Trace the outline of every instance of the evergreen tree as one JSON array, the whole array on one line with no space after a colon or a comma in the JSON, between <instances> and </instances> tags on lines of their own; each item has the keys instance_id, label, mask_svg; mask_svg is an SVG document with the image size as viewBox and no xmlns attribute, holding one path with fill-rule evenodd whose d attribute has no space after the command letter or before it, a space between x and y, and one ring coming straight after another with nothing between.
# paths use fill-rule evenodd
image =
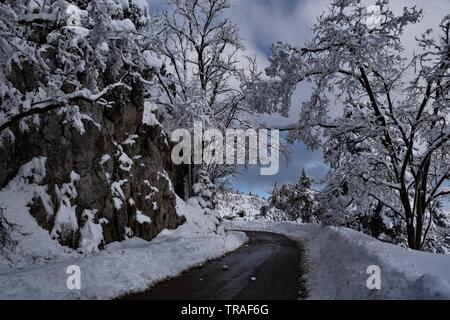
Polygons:
<instances>
[{"instance_id":1,"label":"evergreen tree","mask_svg":"<svg viewBox=\"0 0 450 320\"><path fill-rule=\"evenodd\" d=\"M316 200L316 191L312 190L312 186L314 179L306 174L304 170L296 184L290 183L283 184L280 188L276 184L270 197L270 207L262 209L262 215L269 216L273 213L273 208L284 212L282 220L302 222L309 223L318 222L318 204ZM277 212L277 217L280 217L280 212Z\"/></svg>"}]
</instances>

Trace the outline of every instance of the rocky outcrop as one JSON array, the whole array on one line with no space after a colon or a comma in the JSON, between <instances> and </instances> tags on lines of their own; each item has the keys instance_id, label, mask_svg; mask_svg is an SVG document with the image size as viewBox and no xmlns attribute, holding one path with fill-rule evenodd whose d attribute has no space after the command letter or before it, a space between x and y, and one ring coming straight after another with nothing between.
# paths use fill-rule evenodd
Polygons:
<instances>
[{"instance_id":1,"label":"rocky outcrop","mask_svg":"<svg viewBox=\"0 0 450 320\"><path fill-rule=\"evenodd\" d=\"M137 92L127 92L118 90L109 100L121 101L108 108L81 101L77 102L82 116L77 124L65 121L66 114L60 111L40 115L39 123L25 130L16 125L10 129L15 136L15 140L4 141L0 149L0 187L4 187L17 173L21 166L36 157L46 157L45 167L46 171L44 183L47 187L49 197L45 198L37 196L30 205L30 212L42 227L46 229L63 244L75 248L79 246L80 230L86 222L83 213L87 211L95 213L94 223L102 224L104 243L123 239L132 234L148 240L154 238L163 228L173 229L183 222L183 218L177 215L175 189L182 195L184 168L174 166L170 159L170 146L167 138L159 125L147 125L142 122L144 107L143 97ZM76 222L67 223L63 216L75 213ZM176 183L175 187L171 183L172 178Z\"/></svg>"}]
</instances>

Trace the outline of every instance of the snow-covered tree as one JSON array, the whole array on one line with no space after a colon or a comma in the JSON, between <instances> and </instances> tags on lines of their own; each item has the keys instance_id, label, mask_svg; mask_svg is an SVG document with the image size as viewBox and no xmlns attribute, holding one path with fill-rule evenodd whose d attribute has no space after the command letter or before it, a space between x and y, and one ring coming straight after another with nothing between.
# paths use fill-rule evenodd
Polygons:
<instances>
[{"instance_id":1,"label":"snow-covered tree","mask_svg":"<svg viewBox=\"0 0 450 320\"><path fill-rule=\"evenodd\" d=\"M238 29L224 14L230 5L228 0L168 0L168 7L163 14L160 21L162 30L158 50L159 54L164 58L164 74L160 74L162 87L167 88L166 95L159 102L167 108L167 117L172 119L171 125L176 128L192 125L193 120L199 120L204 122L205 126L211 125L217 127L226 128L237 122L241 123L246 121L245 117L238 117L245 111L242 103L244 96L240 88L240 81L245 79L244 71L239 65L242 52L244 48L240 38Z\"/></svg>"},{"instance_id":2,"label":"snow-covered tree","mask_svg":"<svg viewBox=\"0 0 450 320\"><path fill-rule=\"evenodd\" d=\"M13 127L18 127L22 133L33 126L39 126L39 115L53 110L66 115L66 120L83 132L83 120L90 120L89 114L80 111L80 104L87 102L101 108L109 106L112 99L111 95L113 91L120 95L121 90L130 90L135 81L135 73L143 74L146 68L144 56L140 52L150 37L140 34L149 28L149 14L147 8L135 1L102 0L98 1L1 1L0 6L0 58L1 62L0 75L0 138L14 141ZM120 96L114 96L115 103Z\"/></svg>"},{"instance_id":3,"label":"snow-covered tree","mask_svg":"<svg viewBox=\"0 0 450 320\"><path fill-rule=\"evenodd\" d=\"M300 178L297 184L297 198L295 203L300 210L302 222L309 223L314 222L318 222L318 206L316 198L316 192L312 189L312 185L314 181L313 177L307 175L304 169Z\"/></svg>"},{"instance_id":4,"label":"snow-covered tree","mask_svg":"<svg viewBox=\"0 0 450 320\"><path fill-rule=\"evenodd\" d=\"M270 206L282 211L285 215L285 220L303 222L307 223L318 222L318 205L316 199L316 193L312 188L313 178L307 175L304 170L302 173L297 183L286 183L279 187L275 186L270 196ZM267 211L268 209L264 207L263 211ZM263 213L263 215L267 215L269 212Z\"/></svg>"},{"instance_id":5,"label":"snow-covered tree","mask_svg":"<svg viewBox=\"0 0 450 320\"><path fill-rule=\"evenodd\" d=\"M230 5L229 0L167 0L168 5L163 14L159 17L160 28L159 35L159 42L154 49L163 62L158 71L158 80L163 89L155 99L163 119L162 123L167 131L179 128L192 129L194 121L201 121L204 130L212 127L223 130L230 127L237 128L257 127L255 123L254 110L246 101L245 88L251 77L257 77L257 73L253 59L248 59L249 67L244 69L245 64L240 60L244 59L244 49L237 26L224 16ZM219 178L237 173L237 166L225 165L210 165L206 168L212 182ZM192 177L196 177L195 168L191 172Z\"/></svg>"},{"instance_id":6,"label":"snow-covered tree","mask_svg":"<svg viewBox=\"0 0 450 320\"><path fill-rule=\"evenodd\" d=\"M300 81L308 81L314 84L310 100L303 104L299 122L291 132L291 138L304 141L311 147L323 146L326 160L331 167L327 190L333 199L328 202L330 210L337 212L347 211L360 212L366 211L377 202L401 220L405 230L408 246L415 249L422 249L433 223L433 217L438 201L450 193L446 182L450 176L450 132L449 119L450 15L446 16L439 25L440 33L436 34L429 29L417 39L418 49L410 59L402 46L401 37L406 27L420 21L423 13L417 7L405 8L399 16L390 11L388 0L379 0L376 4L379 9L375 24L373 13L362 5L359 0L332 0L327 11L321 15L312 29L314 37L302 47L277 42L273 47L270 67L266 70L271 79L254 85L265 90L259 91L258 102L270 104L265 108L287 113L292 95ZM343 106L342 115L332 118L329 111L333 101Z\"/></svg>"},{"instance_id":7,"label":"snow-covered tree","mask_svg":"<svg viewBox=\"0 0 450 320\"><path fill-rule=\"evenodd\" d=\"M198 199L200 206L204 209L206 213L211 213L216 207L217 202L216 195L217 189L215 185L210 181L208 173L204 168L200 168L197 173L196 182L193 186L193 193Z\"/></svg>"}]
</instances>

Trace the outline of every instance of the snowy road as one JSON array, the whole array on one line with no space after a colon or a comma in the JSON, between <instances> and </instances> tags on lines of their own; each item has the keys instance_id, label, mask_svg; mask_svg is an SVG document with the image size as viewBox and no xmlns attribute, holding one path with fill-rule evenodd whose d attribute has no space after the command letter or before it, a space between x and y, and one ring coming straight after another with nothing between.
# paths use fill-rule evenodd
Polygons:
<instances>
[{"instance_id":1,"label":"snowy road","mask_svg":"<svg viewBox=\"0 0 450 320\"><path fill-rule=\"evenodd\" d=\"M274 233L250 231L246 233L249 238L248 244L222 258L206 263L203 267L197 268L183 274L179 277L162 283L145 292L131 295L124 298L141 300L151 299L158 300L169 299L233 299L237 300L256 299L295 300L306 295L306 291L299 279L301 272L301 266L303 251L296 243L285 237Z\"/></svg>"}]
</instances>

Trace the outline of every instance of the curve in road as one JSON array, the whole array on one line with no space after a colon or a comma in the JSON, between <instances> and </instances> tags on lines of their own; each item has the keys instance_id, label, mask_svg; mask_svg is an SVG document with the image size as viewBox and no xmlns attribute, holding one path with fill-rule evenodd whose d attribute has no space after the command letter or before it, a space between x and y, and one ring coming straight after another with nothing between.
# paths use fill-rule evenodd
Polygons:
<instances>
[{"instance_id":1,"label":"curve in road","mask_svg":"<svg viewBox=\"0 0 450 320\"><path fill-rule=\"evenodd\" d=\"M304 254L302 246L284 236L272 233L247 231L246 233L249 239L248 243L237 250L221 258L206 263L201 267L196 268L184 273L178 277L158 284L147 291L130 295L123 299L144 300L286 300L295 300L306 297L307 293L302 279Z\"/></svg>"}]
</instances>

